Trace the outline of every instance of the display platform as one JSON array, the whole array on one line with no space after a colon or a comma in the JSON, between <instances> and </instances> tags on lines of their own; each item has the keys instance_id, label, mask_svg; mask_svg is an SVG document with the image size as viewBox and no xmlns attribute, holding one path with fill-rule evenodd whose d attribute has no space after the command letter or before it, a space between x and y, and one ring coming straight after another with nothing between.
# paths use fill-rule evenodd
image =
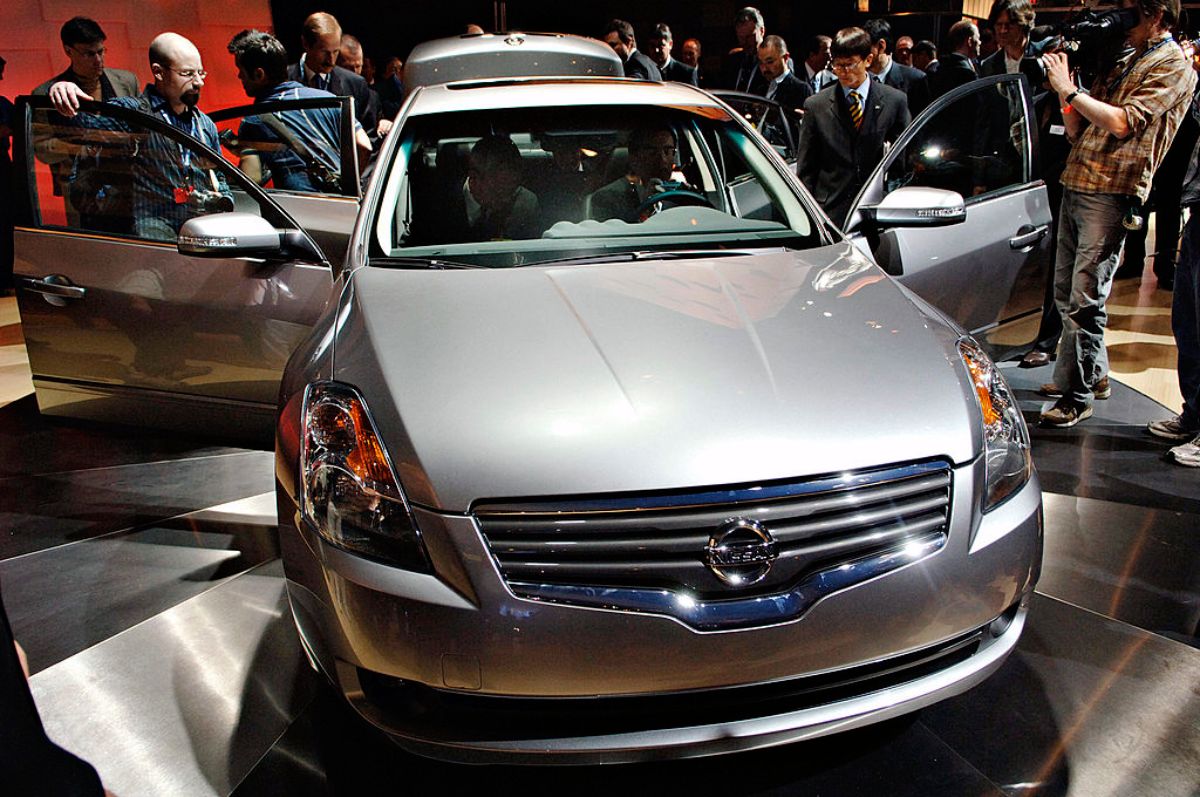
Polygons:
<instances>
[{"instance_id":1,"label":"display platform","mask_svg":"<svg viewBox=\"0 0 1200 797\"><path fill-rule=\"evenodd\" d=\"M1120 384L1110 400L1096 403L1096 416L1072 430L1034 430L1034 452L1046 496L1046 556L1043 574L1019 649L984 685L908 718L821 740L731 756L671 763L560 769L455 767L407 755L356 718L321 685L304 662L288 613L275 537L272 454L138 432L43 420L29 397L0 409L0 578L14 631L31 656L33 691L52 739L93 763L117 795L301 795L452 794L478 790L481 776L498 793L558 790L580 795L670 793L741 795L1196 795L1200 789L1200 496L1200 472L1164 462L1165 445L1141 432L1145 421L1171 412ZM1049 373L1004 367L1032 422L1046 401L1033 392Z\"/></svg>"}]
</instances>

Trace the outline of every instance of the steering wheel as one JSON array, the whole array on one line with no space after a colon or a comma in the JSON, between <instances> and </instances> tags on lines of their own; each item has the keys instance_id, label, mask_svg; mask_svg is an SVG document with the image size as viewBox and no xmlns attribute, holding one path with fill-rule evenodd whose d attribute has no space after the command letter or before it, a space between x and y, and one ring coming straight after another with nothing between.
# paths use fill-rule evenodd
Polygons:
<instances>
[{"instance_id":1,"label":"steering wheel","mask_svg":"<svg viewBox=\"0 0 1200 797\"><path fill-rule=\"evenodd\" d=\"M695 191L683 189L670 189L652 195L639 204L635 212L639 217L652 206L661 202L667 202L671 207L686 206L702 206L715 209L714 205L705 195Z\"/></svg>"}]
</instances>

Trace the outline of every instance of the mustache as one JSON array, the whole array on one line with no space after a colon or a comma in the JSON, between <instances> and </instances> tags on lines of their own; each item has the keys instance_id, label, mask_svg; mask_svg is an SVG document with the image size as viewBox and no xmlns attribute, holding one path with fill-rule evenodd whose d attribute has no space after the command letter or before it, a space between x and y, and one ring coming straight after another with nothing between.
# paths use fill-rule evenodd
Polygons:
<instances>
[{"instance_id":1,"label":"mustache","mask_svg":"<svg viewBox=\"0 0 1200 797\"><path fill-rule=\"evenodd\" d=\"M181 96L181 101L188 106L193 107L197 105L200 99L200 91L198 90L186 92Z\"/></svg>"}]
</instances>

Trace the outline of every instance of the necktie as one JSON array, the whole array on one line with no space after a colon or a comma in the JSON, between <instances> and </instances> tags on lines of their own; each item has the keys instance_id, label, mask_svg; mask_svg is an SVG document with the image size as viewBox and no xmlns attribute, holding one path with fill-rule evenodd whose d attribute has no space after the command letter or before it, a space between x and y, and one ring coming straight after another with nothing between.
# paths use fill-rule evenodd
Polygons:
<instances>
[{"instance_id":1,"label":"necktie","mask_svg":"<svg viewBox=\"0 0 1200 797\"><path fill-rule=\"evenodd\" d=\"M317 74L313 76L312 87L322 90L328 90L328 81L329 79L327 75Z\"/></svg>"},{"instance_id":2,"label":"necktie","mask_svg":"<svg viewBox=\"0 0 1200 797\"><path fill-rule=\"evenodd\" d=\"M850 115L856 129L857 130L861 128L863 113L863 107L860 95L855 91L851 90L848 94Z\"/></svg>"}]
</instances>

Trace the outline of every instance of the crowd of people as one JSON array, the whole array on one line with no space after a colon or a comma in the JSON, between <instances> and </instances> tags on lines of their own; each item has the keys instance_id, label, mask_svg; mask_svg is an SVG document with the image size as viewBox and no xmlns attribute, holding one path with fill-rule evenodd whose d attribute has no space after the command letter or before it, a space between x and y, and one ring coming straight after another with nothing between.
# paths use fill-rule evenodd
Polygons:
<instances>
[{"instance_id":1,"label":"crowd of people","mask_svg":"<svg viewBox=\"0 0 1200 797\"><path fill-rule=\"evenodd\" d=\"M1081 82L1067 54L1045 44L1052 32L1037 28L1031 0L996 0L984 27L966 18L950 27L942 43L896 34L890 21L879 17L832 33L811 35L796 52L781 35L769 34L763 14L751 6L736 12L732 33L738 45L722 58L719 74L703 70L701 41L688 37L676 53L672 27L661 21L649 29L642 53L633 24L614 18L598 34L621 59L626 76L744 92L776 102L800 125L797 174L831 218L841 223L866 179L909 123L937 98L983 77L1021 73L1037 116L1040 175L1052 195L1054 254L1037 343L1022 360L1023 367L1054 363L1053 378L1040 392L1056 401L1039 418L1045 426L1068 428L1090 417L1093 403L1111 395L1105 345L1106 299L1122 269L1140 277L1146 250L1144 215L1152 208L1159 216L1154 269L1160 288L1173 289L1172 321L1184 409L1172 419L1151 422L1147 431L1174 444L1168 457L1178 464L1200 468L1200 212L1200 112L1196 98L1196 64L1171 34L1180 19L1180 0L1120 0L1117 18L1126 34L1125 51L1087 82ZM291 60L283 43L266 31L244 30L226 48L247 96L256 103L336 97L354 98L354 142L364 162L388 133L404 97L401 58L392 56L379 69L332 15L318 11L303 21L299 59ZM67 67L31 91L51 98L63 126L124 131L123 117L80 114L80 102L93 101L150 114L221 152L218 128L199 106L207 74L199 48L181 34L163 32L148 45L150 81L142 87L135 73L106 66L106 34L95 20L76 16L60 28ZM341 181L342 126L338 110L330 107L263 113L245 118L233 137L243 171L253 179L287 190L333 190ZM198 201L219 203L231 191L222 178L164 134L152 132L140 142L144 155L132 162L133 234L171 241ZM465 223L487 218L494 196L506 196L510 226L533 220L537 200L519 184L519 154L510 140L496 135L476 142L462 199ZM27 766L74 778L82 793L101 791L92 769L50 743L30 709L31 724L8 747ZM54 192L62 198L70 226L102 226L93 207L75 200L79 163L45 142L35 142L35 155L50 167ZM670 129L649 129L631 139L631 174L645 184L670 178L677 144ZM587 202L603 216L635 221L642 198L620 180L592 192ZM11 290L13 208L8 190L0 203L0 289ZM0 185L12 186L13 103L0 96ZM7 685L24 680L4 623L0 643ZM1178 247L1183 207L1193 208ZM13 701L29 705L28 690L17 689ZM481 35L482 28L470 24L466 35Z\"/></svg>"},{"instance_id":2,"label":"crowd of people","mask_svg":"<svg viewBox=\"0 0 1200 797\"><path fill-rule=\"evenodd\" d=\"M1185 406L1177 419L1149 426L1152 433L1176 443L1170 457L1183 464L1200 466L1200 342L1196 327L1196 225L1189 222L1176 266L1182 208L1197 201L1196 150L1200 129L1194 96L1195 68L1170 31L1179 24L1179 0L1120 0L1120 23L1126 34L1125 51L1084 84L1066 54L1049 45L1055 31L1037 27L1031 0L995 0L986 22L965 19L950 26L941 42L898 35L891 20L878 17L829 34L811 34L795 52L754 7L739 9L732 21L733 47L713 70L697 38L687 38L677 49L671 25L659 21L645 31L643 52L633 23L613 18L597 33L619 57L626 76L744 92L775 101L799 128L797 174L834 222L844 223L854 198L903 130L935 99L983 77L1022 73L1038 127L1038 166L1051 198L1054 267L1049 270L1038 340L1020 363L1030 367L1055 362L1053 379L1041 391L1055 402L1039 419L1043 425L1068 428L1092 415L1092 403L1111 394L1104 337L1107 297L1115 277L1140 276L1146 252L1144 215L1152 209L1157 215L1154 268L1159 288L1175 289L1173 314ZM364 164L390 129L404 96L402 60L392 55L378 71L358 39L344 31L332 15L318 11L303 21L297 59L270 33L246 29L227 45L243 89L254 103L338 96L354 98L354 143ZM198 105L207 74L196 46L178 33L161 33L149 46L150 81L143 89L134 73L105 66L105 33L95 21L77 16L60 29L67 69L32 90L50 97L66 125L121 129L120 117L77 115L80 101L91 100L148 112L220 151L217 128ZM337 109L328 107L249 116L223 143L237 154L241 170L259 182L290 190L335 190L341 178L342 131ZM138 236L171 240L198 200L219 203L230 189L205 163L182 158L166 135L149 135L143 151L154 155L133 162L130 192ZM108 230L90 201L77 201L79 161L35 143L37 157L48 164L70 224ZM0 208L0 279L11 289L11 206ZM0 171L10 174L11 102L0 102ZM963 193L987 190L979 176ZM482 35L483 27L468 24L465 35Z\"/></svg>"}]
</instances>

